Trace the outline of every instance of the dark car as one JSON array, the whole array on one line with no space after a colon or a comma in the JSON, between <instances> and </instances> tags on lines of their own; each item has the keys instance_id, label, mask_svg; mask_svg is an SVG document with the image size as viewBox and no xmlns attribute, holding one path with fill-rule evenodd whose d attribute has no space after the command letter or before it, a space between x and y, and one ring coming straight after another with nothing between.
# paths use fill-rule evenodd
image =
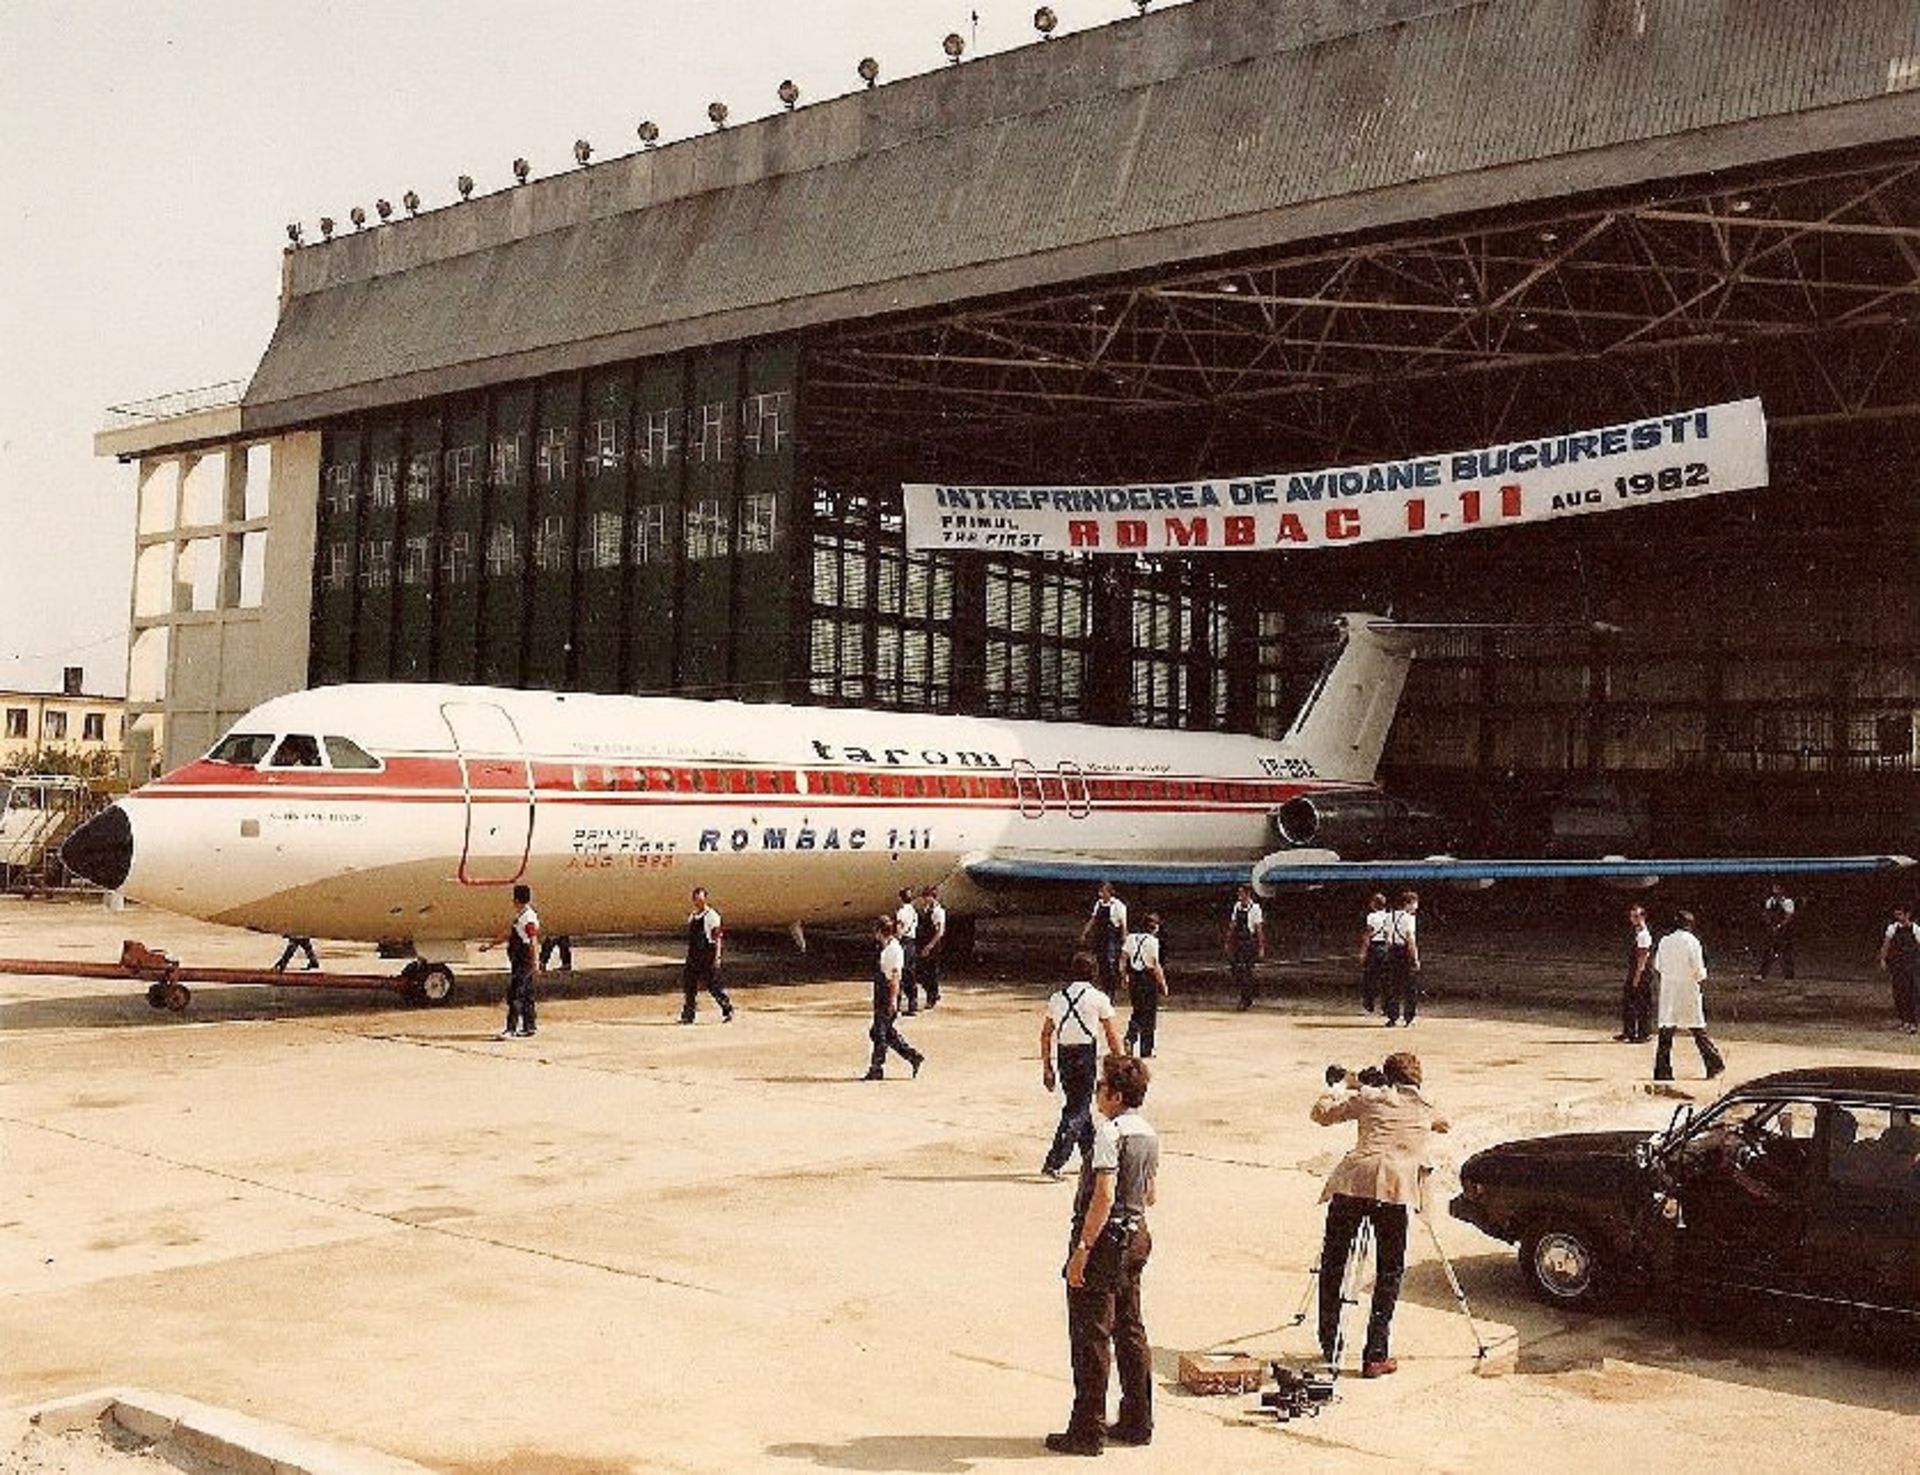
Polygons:
<instances>
[{"instance_id":1,"label":"dark car","mask_svg":"<svg viewBox=\"0 0 1920 1475\"><path fill-rule=\"evenodd\" d=\"M1685 1106L1662 1133L1615 1132L1565 1135L1506 1143L1474 1155L1461 1168L1462 1191L1450 1204L1452 1215L1520 1248L1520 1265L1539 1297L1562 1307L1594 1307L1625 1289L1683 1281L1920 1318L1920 1070L1845 1067L1784 1072L1750 1081L1697 1114Z\"/></svg>"}]
</instances>

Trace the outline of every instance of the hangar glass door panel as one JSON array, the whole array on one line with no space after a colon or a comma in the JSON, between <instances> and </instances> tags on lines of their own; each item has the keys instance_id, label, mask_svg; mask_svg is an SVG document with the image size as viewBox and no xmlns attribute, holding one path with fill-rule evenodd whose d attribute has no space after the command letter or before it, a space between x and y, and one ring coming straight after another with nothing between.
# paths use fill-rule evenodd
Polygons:
<instances>
[{"instance_id":1,"label":"hangar glass door panel","mask_svg":"<svg viewBox=\"0 0 1920 1475\"><path fill-rule=\"evenodd\" d=\"M535 803L532 770L519 732L506 710L491 703L463 702L442 704L442 714L453 739L460 764L465 802L465 836L459 870L460 882L471 885L505 885L517 881L525 872L533 825Z\"/></svg>"}]
</instances>

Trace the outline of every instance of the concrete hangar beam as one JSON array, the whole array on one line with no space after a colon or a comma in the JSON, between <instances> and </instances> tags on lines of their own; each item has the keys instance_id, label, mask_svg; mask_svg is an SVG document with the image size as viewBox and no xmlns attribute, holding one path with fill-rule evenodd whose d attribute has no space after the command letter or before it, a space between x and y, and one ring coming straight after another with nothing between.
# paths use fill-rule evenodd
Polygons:
<instances>
[{"instance_id":1,"label":"concrete hangar beam","mask_svg":"<svg viewBox=\"0 0 1920 1475\"><path fill-rule=\"evenodd\" d=\"M631 155L288 253L281 320L242 405L246 431L262 432L500 382L936 306L1579 193L1605 191L1920 136L1920 20L1899 0L1833 0L1812 24L1803 8L1705 0L1678 7L1645 0L1377 0L1338 7L1278 7L1255 0L1207 0Z\"/></svg>"}]
</instances>

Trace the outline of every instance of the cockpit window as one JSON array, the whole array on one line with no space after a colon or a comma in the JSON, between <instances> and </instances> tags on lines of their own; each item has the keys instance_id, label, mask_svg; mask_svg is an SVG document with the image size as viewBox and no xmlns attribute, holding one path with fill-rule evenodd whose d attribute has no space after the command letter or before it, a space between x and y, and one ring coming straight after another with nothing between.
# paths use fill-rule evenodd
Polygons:
<instances>
[{"instance_id":1,"label":"cockpit window","mask_svg":"<svg viewBox=\"0 0 1920 1475\"><path fill-rule=\"evenodd\" d=\"M321 767L321 759L319 745L313 737L305 734L290 734L283 738L275 750L269 766L275 768L306 767Z\"/></svg>"},{"instance_id":2,"label":"cockpit window","mask_svg":"<svg viewBox=\"0 0 1920 1475\"><path fill-rule=\"evenodd\" d=\"M208 755L209 761L248 766L257 766L264 760L273 743L272 734L255 734L233 733L222 739Z\"/></svg>"},{"instance_id":3,"label":"cockpit window","mask_svg":"<svg viewBox=\"0 0 1920 1475\"><path fill-rule=\"evenodd\" d=\"M328 735L323 740L330 766L336 770L378 770L380 762L351 739L336 735Z\"/></svg>"}]
</instances>

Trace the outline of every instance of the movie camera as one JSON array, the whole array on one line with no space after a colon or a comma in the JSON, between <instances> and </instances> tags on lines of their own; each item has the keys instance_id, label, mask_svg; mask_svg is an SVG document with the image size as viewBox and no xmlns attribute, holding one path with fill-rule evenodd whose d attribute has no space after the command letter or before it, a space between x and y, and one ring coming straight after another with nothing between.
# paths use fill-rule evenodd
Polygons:
<instances>
[{"instance_id":1,"label":"movie camera","mask_svg":"<svg viewBox=\"0 0 1920 1475\"><path fill-rule=\"evenodd\" d=\"M1383 1067L1369 1064L1355 1073L1358 1084L1363 1086L1382 1087L1388 1083ZM1329 1064L1326 1068L1324 1077L1327 1085L1331 1087L1340 1085L1350 1073L1347 1068L1339 1064Z\"/></svg>"},{"instance_id":2,"label":"movie camera","mask_svg":"<svg viewBox=\"0 0 1920 1475\"><path fill-rule=\"evenodd\" d=\"M1284 1423L1296 1418L1315 1417L1335 1399L1335 1374L1330 1371L1323 1372L1297 1369L1284 1362L1274 1361L1269 1367L1277 1388L1260 1394L1261 1406L1273 1413L1277 1420Z\"/></svg>"}]
</instances>

